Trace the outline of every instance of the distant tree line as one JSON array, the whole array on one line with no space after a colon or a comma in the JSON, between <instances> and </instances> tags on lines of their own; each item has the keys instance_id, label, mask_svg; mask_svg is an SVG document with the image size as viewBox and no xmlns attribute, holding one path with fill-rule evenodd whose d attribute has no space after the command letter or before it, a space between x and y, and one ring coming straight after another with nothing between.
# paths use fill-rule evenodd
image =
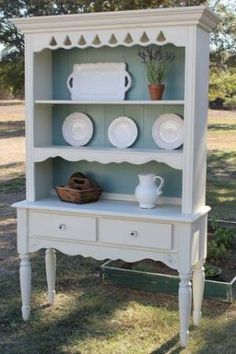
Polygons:
<instances>
[{"instance_id":1,"label":"distant tree line","mask_svg":"<svg viewBox=\"0 0 236 354\"><path fill-rule=\"evenodd\" d=\"M210 69L209 86L209 94L210 106L213 108L221 108L224 103L224 107L236 108L236 2L216 0L214 2L213 10L218 14L221 21L211 37Z\"/></svg>"},{"instance_id":2,"label":"distant tree line","mask_svg":"<svg viewBox=\"0 0 236 354\"><path fill-rule=\"evenodd\" d=\"M49 15L68 14L125 10L168 7L181 6L195 6L209 3L219 15L223 19L211 39L211 53L210 60L211 64L210 83L210 92L209 99L215 103L224 102L228 104L236 104L235 90L236 84L236 71L235 73L236 51L236 18L234 8L229 5L222 4L220 0L127 0L93 0L58 0L54 1L46 0L0 0L0 42L3 46L0 56L0 89L5 90L11 90L14 96L23 97L24 93L24 44L23 37L9 20L13 17L45 16Z\"/></svg>"}]
</instances>

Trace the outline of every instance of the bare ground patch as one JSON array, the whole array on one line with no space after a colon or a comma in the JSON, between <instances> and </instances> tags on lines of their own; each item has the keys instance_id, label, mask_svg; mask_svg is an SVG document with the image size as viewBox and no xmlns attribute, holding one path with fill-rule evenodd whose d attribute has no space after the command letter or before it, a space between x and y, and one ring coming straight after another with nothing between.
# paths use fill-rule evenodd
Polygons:
<instances>
[{"instance_id":1,"label":"bare ground patch","mask_svg":"<svg viewBox=\"0 0 236 354\"><path fill-rule=\"evenodd\" d=\"M15 202L25 199L25 150L24 105L18 105L16 106L0 106L0 277L15 271L18 267L18 257L16 251L16 210L10 206Z\"/></svg>"}]
</instances>

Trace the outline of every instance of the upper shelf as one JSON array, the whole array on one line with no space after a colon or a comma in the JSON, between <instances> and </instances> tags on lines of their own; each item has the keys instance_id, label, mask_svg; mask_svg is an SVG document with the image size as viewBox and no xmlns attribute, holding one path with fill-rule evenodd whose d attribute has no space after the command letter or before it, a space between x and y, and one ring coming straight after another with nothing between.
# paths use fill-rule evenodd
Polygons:
<instances>
[{"instance_id":1,"label":"upper shelf","mask_svg":"<svg viewBox=\"0 0 236 354\"><path fill-rule=\"evenodd\" d=\"M35 100L34 102L35 104L56 105L62 104L71 105L87 104L92 105L184 105L184 100L133 100L113 101L94 101L74 100Z\"/></svg>"},{"instance_id":2,"label":"upper shelf","mask_svg":"<svg viewBox=\"0 0 236 354\"><path fill-rule=\"evenodd\" d=\"M40 162L44 161L49 158L61 157L62 158L69 161L76 161L85 160L91 162L95 161L104 164L113 163L111 162L119 163L126 162L136 164L138 165L152 161L162 162L176 169L182 169L183 162L182 159L182 150L176 150L170 151L158 149L146 149L130 148L126 149L110 148L78 147L66 146L50 146L46 147L35 147L33 150L33 158L34 162Z\"/></svg>"}]
</instances>

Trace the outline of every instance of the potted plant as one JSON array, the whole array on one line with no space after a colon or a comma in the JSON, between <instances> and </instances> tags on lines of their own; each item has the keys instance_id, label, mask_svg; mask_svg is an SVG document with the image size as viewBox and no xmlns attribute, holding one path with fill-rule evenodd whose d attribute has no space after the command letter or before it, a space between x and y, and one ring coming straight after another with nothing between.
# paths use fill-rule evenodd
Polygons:
<instances>
[{"instance_id":1,"label":"potted plant","mask_svg":"<svg viewBox=\"0 0 236 354\"><path fill-rule=\"evenodd\" d=\"M138 50L138 55L141 60L141 62L145 64L147 77L149 84L148 86L151 99L154 100L161 100L162 98L165 87L164 81L166 74L167 68L171 62L172 63L175 58L174 50L169 50L163 47L152 46L142 47Z\"/></svg>"}]
</instances>

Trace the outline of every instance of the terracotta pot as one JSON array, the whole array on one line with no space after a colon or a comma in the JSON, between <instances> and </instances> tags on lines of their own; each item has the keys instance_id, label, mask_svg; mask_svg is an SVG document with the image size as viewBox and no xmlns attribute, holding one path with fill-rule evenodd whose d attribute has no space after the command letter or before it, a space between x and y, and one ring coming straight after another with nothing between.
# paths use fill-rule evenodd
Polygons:
<instances>
[{"instance_id":1,"label":"terracotta pot","mask_svg":"<svg viewBox=\"0 0 236 354\"><path fill-rule=\"evenodd\" d=\"M163 84L149 84L148 86L151 100L161 100L162 98L165 87L165 85Z\"/></svg>"}]
</instances>

